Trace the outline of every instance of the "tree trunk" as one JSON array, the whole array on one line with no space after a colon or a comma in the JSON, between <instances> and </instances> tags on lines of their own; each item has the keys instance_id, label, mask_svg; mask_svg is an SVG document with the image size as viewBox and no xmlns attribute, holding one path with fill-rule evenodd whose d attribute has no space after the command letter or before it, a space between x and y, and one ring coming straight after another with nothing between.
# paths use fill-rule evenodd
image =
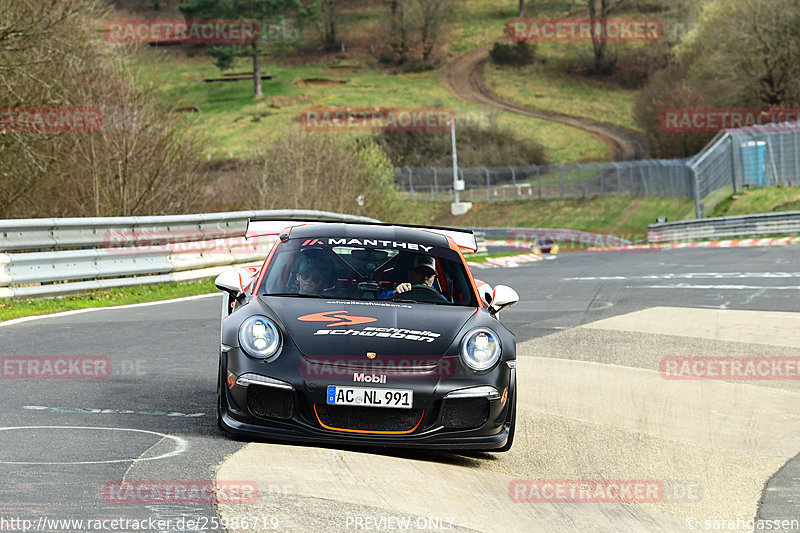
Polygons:
<instances>
[{"instance_id":1,"label":"tree trunk","mask_svg":"<svg viewBox=\"0 0 800 533\"><path fill-rule=\"evenodd\" d=\"M525 0L519 0L519 16L521 17L525 17L526 15L526 11Z\"/></svg>"},{"instance_id":2,"label":"tree trunk","mask_svg":"<svg viewBox=\"0 0 800 533\"><path fill-rule=\"evenodd\" d=\"M391 40L390 44L395 54L395 60L399 65L405 62L407 50L406 39L406 31L404 17L404 11L403 0L392 0L390 5L391 11Z\"/></svg>"},{"instance_id":3,"label":"tree trunk","mask_svg":"<svg viewBox=\"0 0 800 533\"><path fill-rule=\"evenodd\" d=\"M613 67L608 57L606 28L609 15L611 10L608 5L606 0L589 0L589 11L591 27L591 33L594 56L594 62L595 72L599 74L608 74ZM598 17L597 8L597 1L599 1L600 7L600 12ZM598 24L600 33L598 36Z\"/></svg>"},{"instance_id":4,"label":"tree trunk","mask_svg":"<svg viewBox=\"0 0 800 533\"><path fill-rule=\"evenodd\" d=\"M254 99L260 99L263 97L262 88L261 71L260 60L260 56L258 48L257 43L252 43L253 51L253 65L254 87Z\"/></svg>"},{"instance_id":5,"label":"tree trunk","mask_svg":"<svg viewBox=\"0 0 800 533\"><path fill-rule=\"evenodd\" d=\"M333 51L338 49L338 44L336 34L336 19L338 15L336 0L324 0L323 7L324 12L325 36L325 48L329 51Z\"/></svg>"}]
</instances>

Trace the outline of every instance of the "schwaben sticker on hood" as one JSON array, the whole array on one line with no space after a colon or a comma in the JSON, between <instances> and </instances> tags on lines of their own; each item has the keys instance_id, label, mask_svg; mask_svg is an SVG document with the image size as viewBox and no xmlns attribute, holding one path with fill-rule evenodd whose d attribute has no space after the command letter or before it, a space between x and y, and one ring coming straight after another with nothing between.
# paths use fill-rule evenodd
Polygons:
<instances>
[{"instance_id":1,"label":"schwaben sticker on hood","mask_svg":"<svg viewBox=\"0 0 800 533\"><path fill-rule=\"evenodd\" d=\"M350 329L318 330L313 334L316 335L360 336L409 340L430 343L434 342L442 334L426 330L425 331L396 328L366 327L360 330Z\"/></svg>"},{"instance_id":2,"label":"schwaben sticker on hood","mask_svg":"<svg viewBox=\"0 0 800 533\"><path fill-rule=\"evenodd\" d=\"M345 310L340 311L330 311L311 314L298 317L298 320L312 322L330 322L327 327L348 326L374 322L378 319L373 317L352 316Z\"/></svg>"},{"instance_id":3,"label":"schwaben sticker on hood","mask_svg":"<svg viewBox=\"0 0 800 533\"><path fill-rule=\"evenodd\" d=\"M325 302L327 304L340 306L343 305L361 305L383 307L395 308L412 309L412 305L387 302L364 301L352 300L333 300Z\"/></svg>"}]
</instances>

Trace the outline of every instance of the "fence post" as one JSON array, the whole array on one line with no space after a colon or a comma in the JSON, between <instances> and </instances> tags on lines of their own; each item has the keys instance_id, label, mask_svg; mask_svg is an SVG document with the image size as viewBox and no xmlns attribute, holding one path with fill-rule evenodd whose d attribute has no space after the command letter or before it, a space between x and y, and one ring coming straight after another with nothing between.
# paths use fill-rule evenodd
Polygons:
<instances>
[{"instance_id":1,"label":"fence post","mask_svg":"<svg viewBox=\"0 0 800 533\"><path fill-rule=\"evenodd\" d=\"M563 199L564 197L564 181L563 168L563 164L559 164L560 178L560 198Z\"/></svg>"},{"instance_id":2,"label":"fence post","mask_svg":"<svg viewBox=\"0 0 800 533\"><path fill-rule=\"evenodd\" d=\"M639 169L639 173L643 189L644 196L648 196L648 178L645 177L644 169L640 163ZM647 164L648 176L650 172L650 164L648 160Z\"/></svg>"},{"instance_id":3,"label":"fence post","mask_svg":"<svg viewBox=\"0 0 800 533\"><path fill-rule=\"evenodd\" d=\"M539 167L540 166L536 165L535 166L537 177L537 189L538 199L542 199L541 188L541 177Z\"/></svg>"},{"instance_id":4,"label":"fence post","mask_svg":"<svg viewBox=\"0 0 800 533\"><path fill-rule=\"evenodd\" d=\"M580 181L581 197L585 197L584 180L584 176L583 167L580 163L576 163L579 169Z\"/></svg>"},{"instance_id":5,"label":"fence post","mask_svg":"<svg viewBox=\"0 0 800 533\"><path fill-rule=\"evenodd\" d=\"M598 163L597 163L600 179L600 196L604 196L605 193L604 188L604 172L602 166ZM612 165L616 166L612 161Z\"/></svg>"},{"instance_id":6,"label":"fence post","mask_svg":"<svg viewBox=\"0 0 800 533\"><path fill-rule=\"evenodd\" d=\"M507 167L511 170L513 189L514 187L514 195L517 199L519 196L519 191L516 183L515 168L512 166Z\"/></svg>"},{"instance_id":7,"label":"fence post","mask_svg":"<svg viewBox=\"0 0 800 533\"><path fill-rule=\"evenodd\" d=\"M629 193L631 195L635 195L635 186L633 174L633 170L630 164L627 164L627 168L629 175L629 180L630 184Z\"/></svg>"},{"instance_id":8,"label":"fence post","mask_svg":"<svg viewBox=\"0 0 800 533\"><path fill-rule=\"evenodd\" d=\"M800 155L799 153L800 149L798 146L798 132L794 130L792 136L794 143L794 178L793 183L795 186L800 185L800 174L797 173L800 167L800 163L799 159Z\"/></svg>"},{"instance_id":9,"label":"fence post","mask_svg":"<svg viewBox=\"0 0 800 533\"><path fill-rule=\"evenodd\" d=\"M695 209L696 219L704 218L701 207L699 195L699 180L698 175L696 169L687 162L687 165L691 171L693 176L693 193L695 205Z\"/></svg>"},{"instance_id":10,"label":"fence post","mask_svg":"<svg viewBox=\"0 0 800 533\"><path fill-rule=\"evenodd\" d=\"M409 174L409 178L410 198L413 202L414 198L413 178L412 175L413 173L411 167L407 166L406 169L408 170Z\"/></svg>"},{"instance_id":11,"label":"fence post","mask_svg":"<svg viewBox=\"0 0 800 533\"><path fill-rule=\"evenodd\" d=\"M430 167L433 171L434 182L433 195L434 200L438 200L438 185L437 172L437 168L435 167Z\"/></svg>"},{"instance_id":12,"label":"fence post","mask_svg":"<svg viewBox=\"0 0 800 533\"><path fill-rule=\"evenodd\" d=\"M491 201L493 198L492 199L491 188L491 184L489 172L487 168L486 167L482 167L485 172L487 188L486 187L487 195L487 200Z\"/></svg>"},{"instance_id":13,"label":"fence post","mask_svg":"<svg viewBox=\"0 0 800 533\"><path fill-rule=\"evenodd\" d=\"M621 194L621 178L619 166L615 163L612 163L612 164L616 170L617 180L617 190L618 194Z\"/></svg>"}]
</instances>

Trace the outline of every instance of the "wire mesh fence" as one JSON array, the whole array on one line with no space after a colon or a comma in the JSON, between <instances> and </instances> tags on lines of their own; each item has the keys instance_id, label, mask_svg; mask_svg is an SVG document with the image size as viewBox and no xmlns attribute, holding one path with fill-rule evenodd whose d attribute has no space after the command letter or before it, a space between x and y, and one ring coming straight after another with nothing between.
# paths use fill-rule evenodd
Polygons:
<instances>
[{"instance_id":1,"label":"wire mesh fence","mask_svg":"<svg viewBox=\"0 0 800 533\"><path fill-rule=\"evenodd\" d=\"M729 130L719 133L703 151L689 161L689 165L696 170L698 181L698 197L702 199L712 192L726 186L732 186L735 190L744 186L755 187L800 186L800 131L785 124L771 124L763 126L756 126L735 130Z\"/></svg>"},{"instance_id":2,"label":"wire mesh fence","mask_svg":"<svg viewBox=\"0 0 800 533\"><path fill-rule=\"evenodd\" d=\"M461 198L468 201L489 200L573 198L616 195L685 197L693 197L693 175L685 160L647 160L643 161L601 163L461 168L458 172L465 185ZM436 167L405 167L395 169L395 178L400 189L407 192L410 200L451 200L455 196L453 187L454 181L452 168Z\"/></svg>"},{"instance_id":3,"label":"wire mesh fence","mask_svg":"<svg viewBox=\"0 0 800 533\"><path fill-rule=\"evenodd\" d=\"M800 130L796 125L784 123L720 131L698 155L688 159L648 160L621 162L466 168L459 169L459 177L466 183L460 199L468 201L487 200L575 198L620 195L695 198L697 218L703 217L703 199L713 192L731 186L735 191L743 187L800 186ZM454 185L453 168L431 167L404 167L395 169L396 184L413 200L454 200Z\"/></svg>"}]
</instances>

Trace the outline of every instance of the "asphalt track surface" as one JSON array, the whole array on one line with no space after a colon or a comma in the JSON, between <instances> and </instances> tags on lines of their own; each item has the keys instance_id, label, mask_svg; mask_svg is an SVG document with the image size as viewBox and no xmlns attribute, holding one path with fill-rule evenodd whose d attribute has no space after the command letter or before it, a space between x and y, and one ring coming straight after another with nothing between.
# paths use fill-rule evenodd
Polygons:
<instances>
[{"instance_id":1,"label":"asphalt track surface","mask_svg":"<svg viewBox=\"0 0 800 533\"><path fill-rule=\"evenodd\" d=\"M189 519L211 531L217 515L275 517L282 531L358 531L354 517L411 518L419 531L440 528L456 531L684 531L687 512L708 519L800 519L800 466L789 459L800 450L795 382L723 384L697 402L737 403L745 386L749 404L766 409L778 405L787 425L760 426L743 416L736 435L721 445L713 434L698 436L694 427L671 427L669 432L654 424L671 406L661 403L620 422L597 420L614 415L614 409L561 404L559 395L531 397L521 416L533 421L519 429L514 449L506 454L458 454L326 448L239 442L219 434L214 417L220 298L212 296L177 302L84 312L0 326L0 356L93 356L110 358L113 370L106 379L3 379L0 394L3 407L0 434L0 530L22 530L1 521L16 518L32 520L31 529L58 531L93 530L40 522L40 518L69 519L131 518L173 520L164 530L186 532ZM609 394L624 392L628 373L615 382L614 372L652 370L657 353L800 355L796 339L800 324L800 308L800 247L565 253L556 258L519 267L478 270L475 275L492 284L509 284L520 293L520 303L502 314L502 320L518 335L520 365L544 374L565 363L580 383L611 387ZM645 478L641 461L652 465L662 478L689 480L702 486L700 500L660 506L605 504L538 504L509 502L506 479L591 479L635 472ZM116 503L103 495L106 483L123 480L212 480L216 478L259 480L260 504L245 509L232 506ZM710 313L752 310L752 338L730 340L719 323L709 338L687 338L680 332L646 330L685 312ZM781 324L757 339L760 320L779 320ZM493 528L486 502L503 512ZM632 326L613 322L628 317L646 317ZM660 471L658 463L671 461L682 466ZM367 491L368 480L383 482ZM652 429L642 431L643 418ZM653 395L662 391L656 380ZM661 315L641 315L665 309ZM243 532L253 527L228 528Z\"/></svg>"}]
</instances>

